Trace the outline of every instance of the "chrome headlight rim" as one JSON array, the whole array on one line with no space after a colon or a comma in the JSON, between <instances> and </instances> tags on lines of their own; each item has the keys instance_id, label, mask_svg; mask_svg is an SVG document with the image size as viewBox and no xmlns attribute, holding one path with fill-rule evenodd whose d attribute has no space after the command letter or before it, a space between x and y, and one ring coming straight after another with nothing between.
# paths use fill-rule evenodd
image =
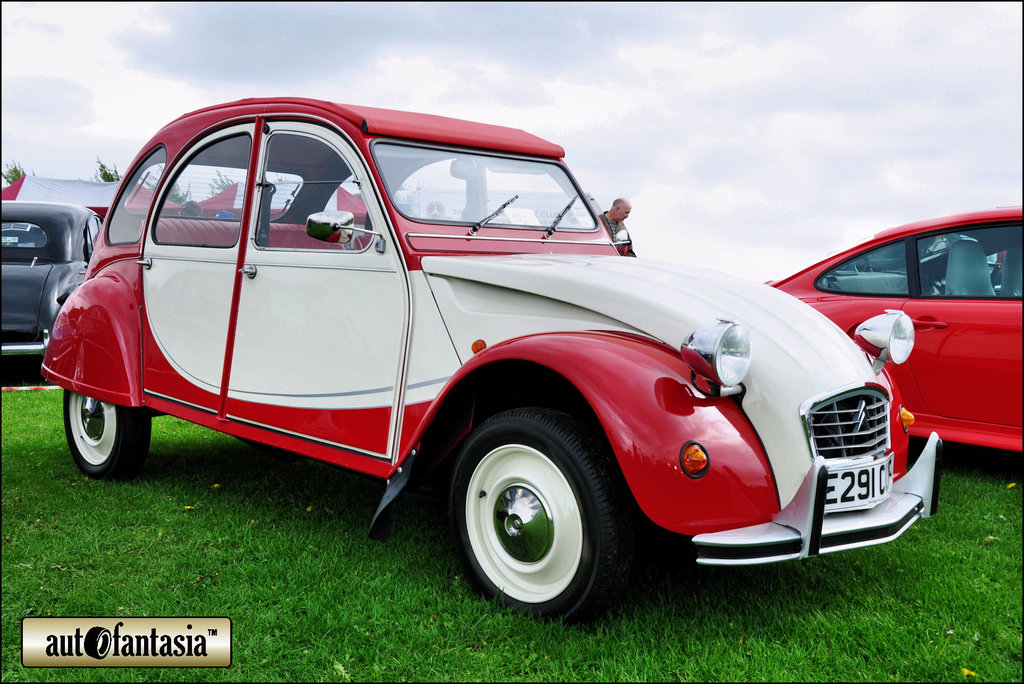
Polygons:
<instances>
[{"instance_id":1,"label":"chrome headlight rim","mask_svg":"<svg viewBox=\"0 0 1024 684\"><path fill-rule=\"evenodd\" d=\"M749 372L751 358L749 333L745 327L734 321L719 319L717 322L702 326L693 332L681 348L681 356L694 372L705 379L722 387L732 387L740 385Z\"/></svg>"},{"instance_id":2,"label":"chrome headlight rim","mask_svg":"<svg viewBox=\"0 0 1024 684\"><path fill-rule=\"evenodd\" d=\"M907 361L915 345L915 334L913 322L907 314L901 311L888 309L883 313L868 319L857 326L854 336L856 342L873 360L873 366L877 374L887 361L891 361L895 364L901 364Z\"/></svg>"}]
</instances>

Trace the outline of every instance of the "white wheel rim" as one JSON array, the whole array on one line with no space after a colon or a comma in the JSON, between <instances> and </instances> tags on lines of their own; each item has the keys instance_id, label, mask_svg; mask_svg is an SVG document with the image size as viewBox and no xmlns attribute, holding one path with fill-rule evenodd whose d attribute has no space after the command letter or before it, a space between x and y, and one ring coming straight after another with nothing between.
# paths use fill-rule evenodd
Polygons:
<instances>
[{"instance_id":1,"label":"white wheel rim","mask_svg":"<svg viewBox=\"0 0 1024 684\"><path fill-rule=\"evenodd\" d=\"M69 414L74 441L82 458L91 465L100 466L107 462L113 450L116 431L116 411L114 405L89 398L73 393L69 402Z\"/></svg>"},{"instance_id":2,"label":"white wheel rim","mask_svg":"<svg viewBox=\"0 0 1024 684\"><path fill-rule=\"evenodd\" d=\"M511 444L495 448L481 460L470 478L466 495L466 522L469 541L474 555L484 574L508 597L527 603L541 603L555 598L567 588L577 573L582 555L584 533L579 505L568 482L560 470L544 454L528 446ZM528 492L541 506L550 523L550 542L540 559L524 562L510 553L495 527L496 510L501 508L500 495L511 489Z\"/></svg>"}]
</instances>

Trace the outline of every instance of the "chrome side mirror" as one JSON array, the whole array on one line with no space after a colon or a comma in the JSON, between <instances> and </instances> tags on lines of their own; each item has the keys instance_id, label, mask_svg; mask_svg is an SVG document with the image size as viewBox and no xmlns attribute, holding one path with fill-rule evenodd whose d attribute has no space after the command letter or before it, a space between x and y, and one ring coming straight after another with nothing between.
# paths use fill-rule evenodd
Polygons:
<instances>
[{"instance_id":1,"label":"chrome side mirror","mask_svg":"<svg viewBox=\"0 0 1024 684\"><path fill-rule=\"evenodd\" d=\"M354 234L354 216L351 212L338 210L329 210L308 215L306 222L306 234L313 239L330 243L341 244L347 244L351 241Z\"/></svg>"}]
</instances>

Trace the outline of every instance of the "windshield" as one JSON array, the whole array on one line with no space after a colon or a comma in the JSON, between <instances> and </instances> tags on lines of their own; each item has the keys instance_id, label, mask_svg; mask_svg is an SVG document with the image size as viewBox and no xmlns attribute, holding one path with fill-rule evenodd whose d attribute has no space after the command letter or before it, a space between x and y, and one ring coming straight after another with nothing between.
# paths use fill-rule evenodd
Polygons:
<instances>
[{"instance_id":1,"label":"windshield","mask_svg":"<svg viewBox=\"0 0 1024 684\"><path fill-rule=\"evenodd\" d=\"M585 201L574 201L578 196L577 189L562 166L552 162L501 157L463 151L384 143L374 145L374 155L393 203L405 217L418 221L436 223L470 224L478 229L484 227L522 228L547 230L555 225L558 231L590 231L597 227Z\"/></svg>"}]
</instances>

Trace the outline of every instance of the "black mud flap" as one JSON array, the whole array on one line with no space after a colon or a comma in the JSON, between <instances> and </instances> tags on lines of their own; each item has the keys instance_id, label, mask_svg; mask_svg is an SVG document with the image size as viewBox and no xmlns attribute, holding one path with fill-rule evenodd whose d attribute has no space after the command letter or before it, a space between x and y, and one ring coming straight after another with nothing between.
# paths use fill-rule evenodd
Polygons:
<instances>
[{"instance_id":1,"label":"black mud flap","mask_svg":"<svg viewBox=\"0 0 1024 684\"><path fill-rule=\"evenodd\" d=\"M417 451L413 450L409 456L391 477L387 479L384 493L371 523L368 536L377 541L386 541L390 536L397 508L397 499L407 485Z\"/></svg>"}]
</instances>

